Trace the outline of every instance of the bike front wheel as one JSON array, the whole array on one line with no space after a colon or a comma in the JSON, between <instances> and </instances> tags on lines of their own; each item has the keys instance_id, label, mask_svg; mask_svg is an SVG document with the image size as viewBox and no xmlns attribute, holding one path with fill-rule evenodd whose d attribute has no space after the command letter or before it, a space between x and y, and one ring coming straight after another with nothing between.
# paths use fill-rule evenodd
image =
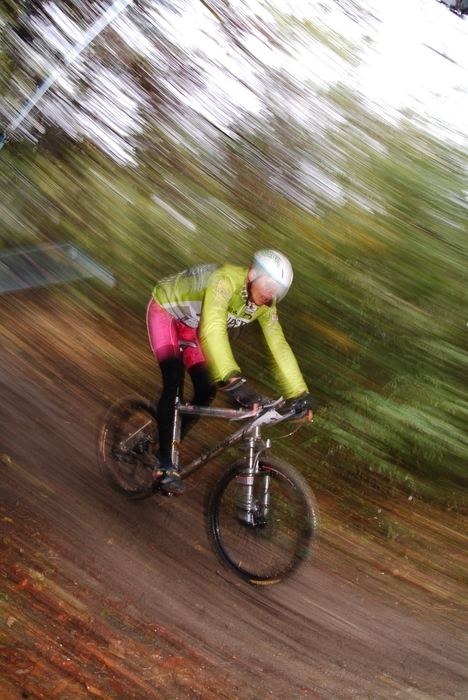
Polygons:
<instances>
[{"instance_id":1,"label":"bike front wheel","mask_svg":"<svg viewBox=\"0 0 468 700\"><path fill-rule=\"evenodd\" d=\"M157 464L156 457L158 445L157 428L151 404L143 398L128 397L119 400L113 404L107 412L100 431L98 449L98 462L104 478L113 489L131 499L146 499L154 493L153 469Z\"/></svg>"},{"instance_id":2,"label":"bike front wheel","mask_svg":"<svg viewBox=\"0 0 468 700\"><path fill-rule=\"evenodd\" d=\"M319 515L317 503L311 489L301 475L289 463L266 457L260 460L258 473L253 476L252 499L246 511L239 493L248 476L247 461L242 459L227 469L219 479L210 498L208 509L209 535L214 551L224 564L249 583L255 585L278 583L296 569L298 565L311 555L319 538Z\"/></svg>"}]
</instances>

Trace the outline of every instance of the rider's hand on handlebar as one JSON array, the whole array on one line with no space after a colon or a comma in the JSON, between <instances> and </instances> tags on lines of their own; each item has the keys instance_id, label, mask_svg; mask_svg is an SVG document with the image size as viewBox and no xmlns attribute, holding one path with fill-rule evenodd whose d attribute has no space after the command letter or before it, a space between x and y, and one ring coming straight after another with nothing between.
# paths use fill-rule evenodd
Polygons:
<instances>
[{"instance_id":1,"label":"rider's hand on handlebar","mask_svg":"<svg viewBox=\"0 0 468 700\"><path fill-rule=\"evenodd\" d=\"M305 392L305 393L298 397L291 399L287 401L284 407L290 410L294 409L297 414L303 413L307 411L309 415L309 420L312 420L313 414L318 408L318 403L310 396L309 392Z\"/></svg>"},{"instance_id":2,"label":"rider's hand on handlebar","mask_svg":"<svg viewBox=\"0 0 468 700\"><path fill-rule=\"evenodd\" d=\"M229 398L231 399L236 403L245 408L251 408L256 404L261 405L267 400L260 395L251 387L247 383L245 379L241 377L237 377L230 382L227 386L223 387L228 394Z\"/></svg>"}]
</instances>

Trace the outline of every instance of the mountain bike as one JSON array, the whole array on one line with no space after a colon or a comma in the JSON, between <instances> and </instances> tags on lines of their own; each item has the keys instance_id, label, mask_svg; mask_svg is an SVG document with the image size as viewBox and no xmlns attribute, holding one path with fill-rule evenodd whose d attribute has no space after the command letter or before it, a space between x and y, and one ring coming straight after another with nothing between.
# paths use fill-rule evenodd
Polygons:
<instances>
[{"instance_id":1,"label":"mountain bike","mask_svg":"<svg viewBox=\"0 0 468 700\"><path fill-rule=\"evenodd\" d=\"M307 408L300 405L289 406L282 398L248 409L204 407L183 402L183 385L176 400L171 459L183 480L233 446L238 445L246 451L246 456L232 464L221 474L209 496L207 520L209 540L214 551L222 563L251 585L277 584L313 553L319 538L319 511L313 492L303 477L288 463L270 456L271 440L262 438L261 430L284 421L298 421L301 425L307 418ZM107 412L100 431L98 457L102 474L113 489L131 499L144 499L157 494L168 497L158 486L158 436L154 405L143 397L131 396L116 401ZM184 467L180 464L179 456L181 425L183 415L222 419L243 424L228 437Z\"/></svg>"}]
</instances>

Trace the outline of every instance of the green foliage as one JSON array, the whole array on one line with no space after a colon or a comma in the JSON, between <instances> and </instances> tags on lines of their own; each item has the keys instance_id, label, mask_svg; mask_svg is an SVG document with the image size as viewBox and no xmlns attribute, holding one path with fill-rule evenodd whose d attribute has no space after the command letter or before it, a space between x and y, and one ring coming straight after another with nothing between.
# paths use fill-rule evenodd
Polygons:
<instances>
[{"instance_id":1,"label":"green foliage","mask_svg":"<svg viewBox=\"0 0 468 700\"><path fill-rule=\"evenodd\" d=\"M149 69L141 62L132 69L148 101L143 129L134 144L134 162L120 165L89 143L78 143L51 128L36 148L26 143L12 144L2 150L0 175L2 248L54 241L72 241L113 272L118 282L114 296L141 316L155 281L165 275L201 262L249 262L254 249L267 245L287 252L295 269L295 283L280 309L281 320L310 388L323 405L314 422L310 451L313 471L319 464L335 476L379 474L410 489L442 489L443 482L466 485L468 396L467 391L467 211L466 176L468 161L465 151L434 137L410 114L393 127L372 115L359 99L340 86L314 95L314 129L303 114L307 106L300 87L293 79L266 68L262 112L255 116L240 111L228 135L197 116L168 92L158 93L158 81L150 82ZM273 393L259 335L255 332L236 351L243 367L269 393ZM328 47L336 45L336 37L327 37ZM167 48L166 60L176 60Z\"/></svg>"}]
</instances>

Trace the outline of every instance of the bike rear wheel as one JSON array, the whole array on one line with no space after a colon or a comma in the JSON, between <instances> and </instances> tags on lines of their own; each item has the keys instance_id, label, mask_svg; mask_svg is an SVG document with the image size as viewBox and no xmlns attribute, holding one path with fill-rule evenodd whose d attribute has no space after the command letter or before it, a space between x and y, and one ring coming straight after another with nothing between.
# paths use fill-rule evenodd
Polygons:
<instances>
[{"instance_id":1,"label":"bike rear wheel","mask_svg":"<svg viewBox=\"0 0 468 700\"><path fill-rule=\"evenodd\" d=\"M251 522L246 522L246 515L239 507L239 481L237 477L247 474L247 460L240 460L226 470L219 479L210 498L208 509L209 525L209 535L214 551L225 565L252 585L261 585L278 583L296 569L299 564L310 556L319 537L319 516L317 503L311 489L299 473L289 463L266 457L261 459L259 471L254 477L252 513Z\"/></svg>"},{"instance_id":2,"label":"bike rear wheel","mask_svg":"<svg viewBox=\"0 0 468 700\"><path fill-rule=\"evenodd\" d=\"M115 402L107 412L100 432L98 450L98 460L102 474L108 483L113 489L131 499L142 499L150 497L154 492L153 470L157 463L156 456L158 448L157 426L151 404L143 398L128 397Z\"/></svg>"}]
</instances>

